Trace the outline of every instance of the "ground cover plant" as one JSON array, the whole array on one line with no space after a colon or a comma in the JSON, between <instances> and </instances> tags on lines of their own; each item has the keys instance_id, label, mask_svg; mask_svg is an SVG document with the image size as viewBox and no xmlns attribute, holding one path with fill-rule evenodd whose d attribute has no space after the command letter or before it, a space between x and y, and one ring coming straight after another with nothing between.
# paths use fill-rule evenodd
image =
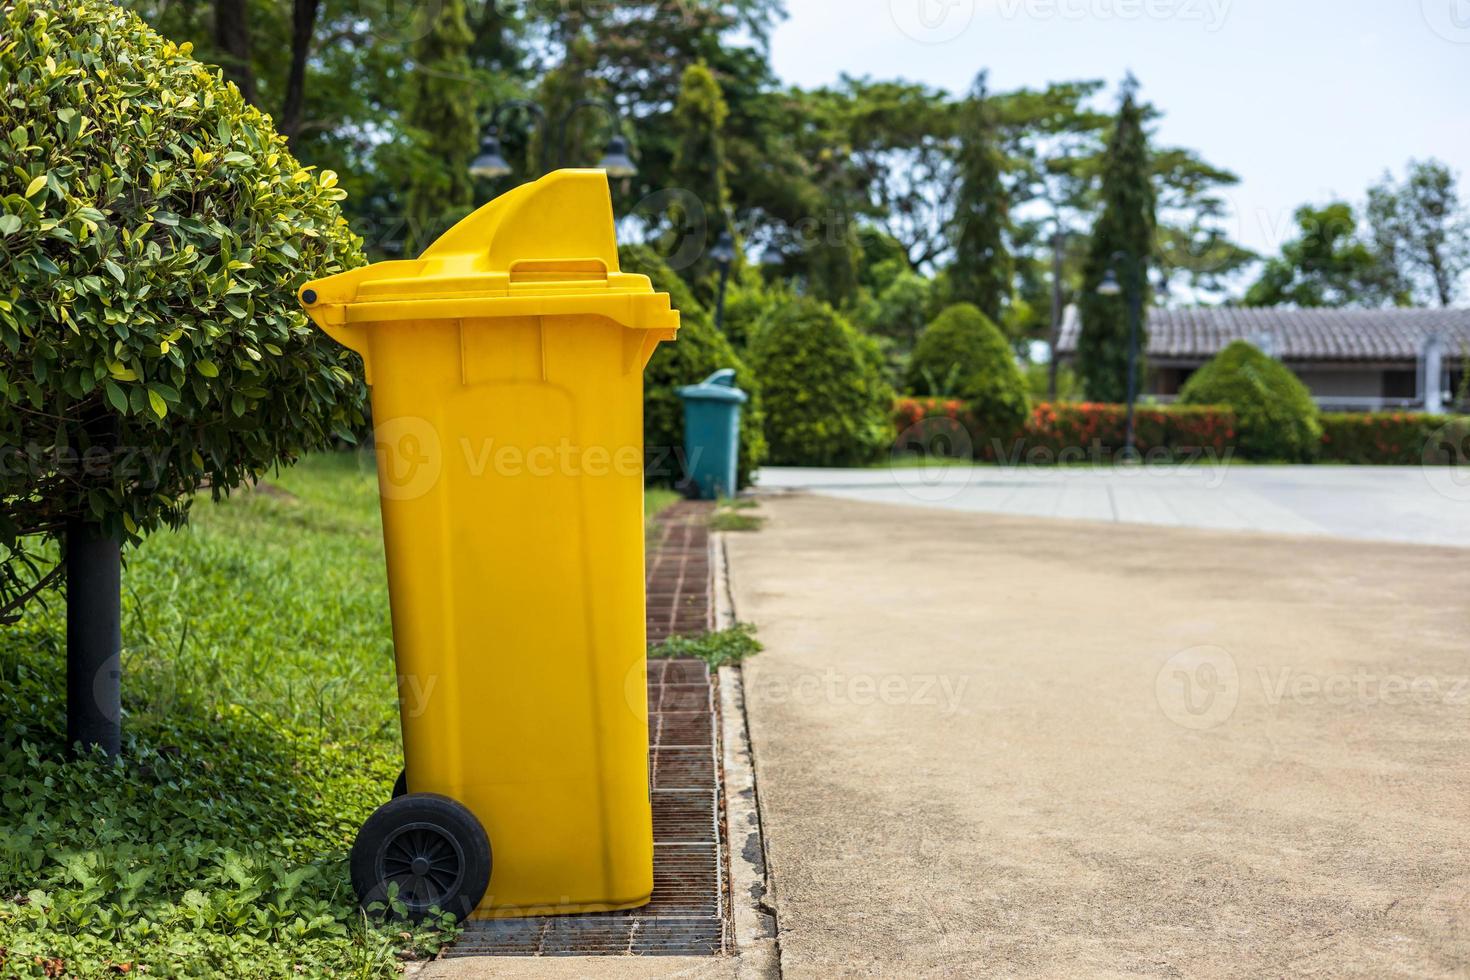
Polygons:
<instances>
[{"instance_id":1,"label":"ground cover plant","mask_svg":"<svg viewBox=\"0 0 1470 980\"><path fill-rule=\"evenodd\" d=\"M452 933L369 922L355 909L345 859L362 820L387 798L402 762L376 478L369 458L345 453L314 457L217 506L199 502L186 529L153 535L131 554L125 574L123 759L64 762L64 612L55 602L0 635L0 976L117 977L121 970L156 977L395 976L403 958L431 955ZM679 498L650 492L648 507L655 510Z\"/></svg>"}]
</instances>

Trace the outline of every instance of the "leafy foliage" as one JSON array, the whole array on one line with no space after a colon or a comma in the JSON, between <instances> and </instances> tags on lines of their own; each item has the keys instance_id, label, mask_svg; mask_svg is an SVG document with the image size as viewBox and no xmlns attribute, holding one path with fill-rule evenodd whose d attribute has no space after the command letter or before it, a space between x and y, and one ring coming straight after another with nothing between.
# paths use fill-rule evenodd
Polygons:
<instances>
[{"instance_id":1,"label":"leafy foliage","mask_svg":"<svg viewBox=\"0 0 1470 980\"><path fill-rule=\"evenodd\" d=\"M1248 306L1288 305L1306 307L1379 306L1406 300L1369 245L1358 234L1358 218L1349 204L1338 201L1319 208L1304 205L1295 212L1299 235L1283 244L1280 256L1267 261L1257 281L1249 287L1242 302Z\"/></svg>"},{"instance_id":2,"label":"leafy foliage","mask_svg":"<svg viewBox=\"0 0 1470 980\"><path fill-rule=\"evenodd\" d=\"M1320 461L1371 465L1428 466L1465 466L1465 447L1470 446L1470 415L1449 416L1411 412L1326 412L1321 415L1322 435Z\"/></svg>"},{"instance_id":3,"label":"leafy foliage","mask_svg":"<svg viewBox=\"0 0 1470 980\"><path fill-rule=\"evenodd\" d=\"M771 462L779 464L845 466L860 465L873 461L889 444L888 416L893 395L886 378L881 354L873 340L862 335L827 304L807 297L792 299L752 341L750 352L766 401L765 429Z\"/></svg>"},{"instance_id":4,"label":"leafy foliage","mask_svg":"<svg viewBox=\"0 0 1470 980\"><path fill-rule=\"evenodd\" d=\"M407 239L406 253L414 256L467 213L474 197L468 167L478 144L473 79L468 52L474 39L467 24L464 0L440 0L436 3L417 5L415 12L419 39L413 50L414 69L409 74L407 126L415 138L417 152L406 195Z\"/></svg>"},{"instance_id":5,"label":"leafy foliage","mask_svg":"<svg viewBox=\"0 0 1470 980\"><path fill-rule=\"evenodd\" d=\"M959 183L952 230L956 257L949 271L952 299L974 304L992 323L1000 322L1010 302L1013 289L1014 268L1007 242L1009 228L1008 197L1001 179L1005 161L998 147L992 111L987 96L984 72L978 78L960 116L960 134L957 164Z\"/></svg>"},{"instance_id":6,"label":"leafy foliage","mask_svg":"<svg viewBox=\"0 0 1470 980\"><path fill-rule=\"evenodd\" d=\"M1126 400L1126 369L1129 341L1129 291L1142 288L1142 308L1146 311L1149 301L1146 268L1153 251L1155 232L1155 192L1151 180L1151 165L1142 109L1136 99L1136 82L1129 78L1109 142L1101 179L1102 209L1092 229L1078 304L1082 327L1078 342L1079 371L1089 398L1096 401L1117 402ZM1110 268L1124 285L1123 295L1101 296L1097 288ZM1139 350L1146 349L1146 322L1139 325Z\"/></svg>"},{"instance_id":7,"label":"leafy foliage","mask_svg":"<svg viewBox=\"0 0 1470 980\"><path fill-rule=\"evenodd\" d=\"M672 636L650 649L648 656L658 658L697 658L715 667L737 664L762 650L763 646L755 636L756 629L753 624L738 623L731 627L694 636Z\"/></svg>"},{"instance_id":8,"label":"leafy foliage","mask_svg":"<svg viewBox=\"0 0 1470 980\"><path fill-rule=\"evenodd\" d=\"M714 288L705 281L712 276L714 265L708 254L721 233L730 229L730 198L727 182L728 163L725 156L722 132L729 111L714 75L704 63L689 65L683 74L678 101L672 114L678 140L671 171L675 187L693 196L702 210L699 226L689 226L695 216L688 213L679 216L687 226L681 230L684 235L699 233L698 257L680 272L690 284L710 296Z\"/></svg>"},{"instance_id":9,"label":"leafy foliage","mask_svg":"<svg viewBox=\"0 0 1470 980\"><path fill-rule=\"evenodd\" d=\"M1122 405L1078 402L1038 404L1020 426L1000 427L982 422L959 399L901 398L895 402L894 425L900 436L912 430L910 438L897 443L897 450L932 452L939 448L954 449L952 439L947 446L933 436L945 432L937 426L913 430L922 420L946 419L958 423L969 437L968 456L980 460L1029 465L1109 463L1121 457L1126 445L1126 407ZM1218 406L1138 406L1135 415L1135 450L1147 462L1196 459L1203 454L1217 460L1228 458L1236 444L1236 419L1231 409Z\"/></svg>"},{"instance_id":10,"label":"leafy foliage","mask_svg":"<svg viewBox=\"0 0 1470 980\"><path fill-rule=\"evenodd\" d=\"M293 294L300 283L359 263L359 241L342 222L335 174L301 169L263 116L213 73L129 13L101 0L65 4L24 1L5 6L0 76L7 80L0 120L10 164L0 176L0 452L9 463L0 475L0 598L11 598L35 573L23 551L27 536L54 537L69 518L97 522L110 534L133 541L160 526L184 522L192 493L207 485L216 497L333 439L349 439L361 423L365 390L352 355L308 325Z\"/></svg>"},{"instance_id":11,"label":"leafy foliage","mask_svg":"<svg viewBox=\"0 0 1470 980\"><path fill-rule=\"evenodd\" d=\"M1460 200L1457 175L1447 166L1437 160L1411 161L1406 179L1398 185L1389 174L1369 189L1367 214L1380 262L1384 264L1395 295L1409 295L1447 307L1456 301L1465 272L1470 269L1470 209Z\"/></svg>"},{"instance_id":12,"label":"leafy foliage","mask_svg":"<svg viewBox=\"0 0 1470 980\"><path fill-rule=\"evenodd\" d=\"M968 402L971 416L988 431L1010 431L1024 423L1030 408L1026 381L1018 366L1013 352L998 328L977 308L969 304L958 304L943 311L922 335L909 364L909 389L917 395L957 396Z\"/></svg>"},{"instance_id":13,"label":"leafy foliage","mask_svg":"<svg viewBox=\"0 0 1470 980\"><path fill-rule=\"evenodd\" d=\"M1184 405L1221 405L1231 407L1238 421L1240 453L1250 458L1296 462L1310 460L1316 455L1322 432L1318 410L1306 386L1287 367L1244 341L1235 341L1195 372L1180 389L1179 402Z\"/></svg>"},{"instance_id":14,"label":"leafy foliage","mask_svg":"<svg viewBox=\"0 0 1470 980\"><path fill-rule=\"evenodd\" d=\"M742 412L737 482L742 486L748 485L752 474L766 456L761 378L714 328L708 314L683 280L670 270L656 252L645 246L624 246L619 249L621 269L650 276L655 288L670 293L672 306L681 312L681 325L676 342L660 344L644 372L644 436L648 459L647 477L652 483L679 483L685 476L677 462L683 458L684 409L675 389L699 382L718 369L735 368L737 385L750 396Z\"/></svg>"},{"instance_id":15,"label":"leafy foliage","mask_svg":"<svg viewBox=\"0 0 1470 980\"><path fill-rule=\"evenodd\" d=\"M376 477L371 460L344 453L317 457L217 506L201 504L188 528L151 537L130 556L124 602L124 759L63 761L65 616L55 607L0 632L0 945L10 959L0 974L15 977L59 958L66 977L101 978L123 973L156 977L397 977L403 956L431 956L452 933L366 923L356 908L347 874L347 851L362 820L387 798L402 761Z\"/></svg>"}]
</instances>

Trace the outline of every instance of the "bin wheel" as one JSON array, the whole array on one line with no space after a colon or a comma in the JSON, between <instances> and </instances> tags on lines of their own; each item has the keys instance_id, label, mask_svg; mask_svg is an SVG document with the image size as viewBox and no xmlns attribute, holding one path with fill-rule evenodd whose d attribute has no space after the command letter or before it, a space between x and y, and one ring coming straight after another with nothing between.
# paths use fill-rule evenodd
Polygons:
<instances>
[{"instance_id":1,"label":"bin wheel","mask_svg":"<svg viewBox=\"0 0 1470 980\"><path fill-rule=\"evenodd\" d=\"M434 907L463 921L475 908L486 891L493 866L489 840L480 822L463 804L439 794L413 793L396 798L378 808L364 823L351 849L350 868L352 883L361 906L368 911L376 903L387 905L391 886L397 884L396 898L408 920L421 921ZM388 908L388 915L398 914L398 909Z\"/></svg>"},{"instance_id":2,"label":"bin wheel","mask_svg":"<svg viewBox=\"0 0 1470 980\"><path fill-rule=\"evenodd\" d=\"M395 799L407 795L408 791L406 781L406 769L401 769L394 783L391 798Z\"/></svg>"}]
</instances>

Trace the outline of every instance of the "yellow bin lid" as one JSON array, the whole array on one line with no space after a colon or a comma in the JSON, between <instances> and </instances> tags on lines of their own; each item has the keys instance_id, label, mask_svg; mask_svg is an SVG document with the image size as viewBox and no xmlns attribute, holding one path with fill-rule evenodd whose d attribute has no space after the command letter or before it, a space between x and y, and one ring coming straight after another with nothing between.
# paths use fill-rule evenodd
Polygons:
<instances>
[{"instance_id":1,"label":"yellow bin lid","mask_svg":"<svg viewBox=\"0 0 1470 980\"><path fill-rule=\"evenodd\" d=\"M672 309L668 293L655 293L648 276L620 272L610 191L603 170L560 170L502 195L464 218L414 260L384 261L305 284L298 296L317 325L345 345L361 352L367 336L358 325L417 320L591 314L605 316L629 328L656 332L647 341L672 340L679 325L679 312Z\"/></svg>"}]
</instances>

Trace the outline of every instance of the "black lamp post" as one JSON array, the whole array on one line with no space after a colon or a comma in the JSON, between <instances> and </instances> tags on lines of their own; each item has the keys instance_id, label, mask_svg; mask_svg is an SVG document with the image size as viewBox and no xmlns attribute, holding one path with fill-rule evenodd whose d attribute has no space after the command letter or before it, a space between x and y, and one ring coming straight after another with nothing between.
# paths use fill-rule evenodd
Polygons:
<instances>
[{"instance_id":1,"label":"black lamp post","mask_svg":"<svg viewBox=\"0 0 1470 980\"><path fill-rule=\"evenodd\" d=\"M546 112L539 104L528 100L511 100L496 107L482 136L479 153L470 165L469 172L474 177L492 179L509 176L514 170L504 156L499 137L510 113L523 112L531 117L533 130L538 127L542 133L541 159L535 163L541 173L549 172L551 151ZM622 119L610 103L596 99L582 99L572 104L557 123L557 150L555 158L558 166L566 165L567 138L571 121L577 113L590 108L605 114L611 126L611 132L597 167L606 171L609 177L620 178L635 176L638 168L629 155L627 142L622 134Z\"/></svg>"},{"instance_id":2,"label":"black lamp post","mask_svg":"<svg viewBox=\"0 0 1470 980\"><path fill-rule=\"evenodd\" d=\"M715 318L716 331L723 332L723 321L726 291L731 267L736 256L733 237L728 229L721 231L709 255L719 268L719 277Z\"/></svg>"},{"instance_id":3,"label":"black lamp post","mask_svg":"<svg viewBox=\"0 0 1470 980\"><path fill-rule=\"evenodd\" d=\"M1096 290L1103 296L1119 296L1124 290L1115 271L1121 265L1126 271L1128 296L1129 340L1127 364L1127 399L1125 441L1125 458L1131 460L1136 456L1134 414L1137 391L1137 366L1144 286L1144 259L1121 251L1113 253L1110 264Z\"/></svg>"}]
</instances>

